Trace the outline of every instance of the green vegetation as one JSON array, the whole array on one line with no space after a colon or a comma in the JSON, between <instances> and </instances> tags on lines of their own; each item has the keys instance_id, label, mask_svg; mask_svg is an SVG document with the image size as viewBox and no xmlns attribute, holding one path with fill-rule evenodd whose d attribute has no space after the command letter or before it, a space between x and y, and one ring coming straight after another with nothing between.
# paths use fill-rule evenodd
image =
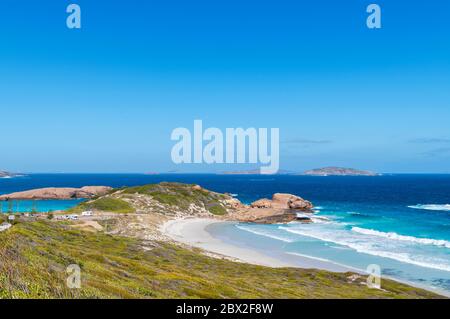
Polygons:
<instances>
[{"instance_id":1,"label":"green vegetation","mask_svg":"<svg viewBox=\"0 0 450 319\"><path fill-rule=\"evenodd\" d=\"M147 195L161 188L156 184L149 184L147 185L131 187L126 187L121 189L123 193L128 194L135 194L135 193Z\"/></svg>"},{"instance_id":2,"label":"green vegetation","mask_svg":"<svg viewBox=\"0 0 450 319\"><path fill-rule=\"evenodd\" d=\"M144 211L149 208L149 204L160 213L164 215L173 212L173 208L179 211L187 211L193 203L199 210L204 208L214 215L224 215L228 213L222 201L228 197L222 194L209 191L198 187L192 184L170 183L163 182L159 184L154 184L132 187L125 187L113 190L104 196L95 198L87 202L84 202L68 211L72 213L79 213L86 210L96 210L108 212L125 213L133 213L137 210ZM146 196L146 202L147 206L143 205L140 195ZM152 200L156 203L164 205L152 205Z\"/></svg>"},{"instance_id":3,"label":"green vegetation","mask_svg":"<svg viewBox=\"0 0 450 319\"><path fill-rule=\"evenodd\" d=\"M135 211L133 207L127 202L121 199L110 197L102 197L97 199L82 203L75 207L70 210L70 212L77 213L88 210L98 210L108 212L121 213L125 214L129 213L133 213Z\"/></svg>"},{"instance_id":4,"label":"green vegetation","mask_svg":"<svg viewBox=\"0 0 450 319\"><path fill-rule=\"evenodd\" d=\"M428 298L439 297L431 293L383 279L382 286L387 291L370 289L358 282L349 283L348 274L331 273L324 271L293 269L289 268L276 269L210 258L203 255L197 250L187 250L171 244L155 242L143 242L133 239L77 230L64 223L43 220L35 222L20 223L9 230L0 234L0 298ZM81 289L70 289L66 287L66 267L71 264L80 265L82 285Z\"/></svg>"},{"instance_id":5,"label":"green vegetation","mask_svg":"<svg viewBox=\"0 0 450 319\"><path fill-rule=\"evenodd\" d=\"M432 293L387 280L382 281L382 290L369 289L364 285L365 277L358 277L353 281L348 278L353 274L333 273L325 271L285 268L275 269L207 257L199 250L182 248L174 244L142 239L149 236L137 236L136 224L128 230L128 225L137 221L147 227L157 227L159 221L166 220L169 211L189 208L189 213L195 215L196 211L204 212L203 207L216 216L228 213L222 201L226 196L191 185L172 183L117 189L106 195L82 203L69 211L75 214L89 209L117 213L113 218L96 220L104 229L98 232L99 227L83 227L83 221L74 222L49 220L54 215L49 213L48 218L35 221L21 218L12 228L0 233L0 298L432 298L441 297ZM81 268L81 289L69 289L66 285L67 276L66 268L74 263ZM137 238L108 235L111 230L116 234L126 234ZM125 215L136 212L148 215ZM198 207L191 208L191 203Z\"/></svg>"},{"instance_id":6,"label":"green vegetation","mask_svg":"<svg viewBox=\"0 0 450 319\"><path fill-rule=\"evenodd\" d=\"M225 215L227 212L225 208L224 208L220 205L215 205L217 206L212 206L207 209L213 214L216 215Z\"/></svg>"},{"instance_id":7,"label":"green vegetation","mask_svg":"<svg viewBox=\"0 0 450 319\"><path fill-rule=\"evenodd\" d=\"M217 215L222 215L226 214L226 210L220 201L226 198L224 195L203 189L196 189L193 184L170 183L160 183L134 187L124 188L120 191L124 194L135 194L148 195L162 204L171 206L175 206L181 209L187 209L191 203L200 206L204 206L210 213Z\"/></svg>"}]
</instances>

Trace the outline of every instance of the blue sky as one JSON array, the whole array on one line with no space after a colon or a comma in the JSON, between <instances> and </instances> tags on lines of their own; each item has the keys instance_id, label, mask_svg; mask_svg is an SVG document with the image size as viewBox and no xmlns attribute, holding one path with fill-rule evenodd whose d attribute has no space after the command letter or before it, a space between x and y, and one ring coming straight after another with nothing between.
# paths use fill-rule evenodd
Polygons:
<instances>
[{"instance_id":1,"label":"blue sky","mask_svg":"<svg viewBox=\"0 0 450 319\"><path fill-rule=\"evenodd\" d=\"M195 165L175 166L170 160L171 132L176 127L192 128L194 119L202 119L206 127L278 127L281 135L281 168L295 171L331 165L370 169L382 172L450 172L450 2L441 0L419 1L344 0L272 1L205 0L111 1L100 0L44 1L2 0L0 4L0 103L2 140L0 168L15 171L38 172L135 172L179 170L184 172L219 171L238 167ZM366 7L374 1L382 7L382 30L369 30L366 26ZM66 5L78 3L82 10L82 30L66 29Z\"/></svg>"}]
</instances>

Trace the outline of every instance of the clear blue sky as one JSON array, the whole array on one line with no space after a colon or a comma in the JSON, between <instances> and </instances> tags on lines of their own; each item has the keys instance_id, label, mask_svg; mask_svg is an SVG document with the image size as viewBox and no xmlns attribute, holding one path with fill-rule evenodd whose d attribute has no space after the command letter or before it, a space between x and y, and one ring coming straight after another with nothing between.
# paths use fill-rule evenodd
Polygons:
<instances>
[{"instance_id":1,"label":"clear blue sky","mask_svg":"<svg viewBox=\"0 0 450 319\"><path fill-rule=\"evenodd\" d=\"M185 171L209 171L229 169L224 166L191 166L175 167L170 158L170 132L176 127L192 127L194 119L202 119L205 126L225 127L279 127L281 136L281 168L298 171L328 165L348 166L386 172L450 172L450 2L441 0L416 1L346 0L271 0L193 0L113 1L97 0L47 1L1 0L0 5L0 102L2 139L0 169L34 172L127 172L166 171L176 168ZM366 26L366 6L373 2L381 4L383 29L370 31ZM65 7L75 2L82 7L82 31L67 30Z\"/></svg>"}]
</instances>

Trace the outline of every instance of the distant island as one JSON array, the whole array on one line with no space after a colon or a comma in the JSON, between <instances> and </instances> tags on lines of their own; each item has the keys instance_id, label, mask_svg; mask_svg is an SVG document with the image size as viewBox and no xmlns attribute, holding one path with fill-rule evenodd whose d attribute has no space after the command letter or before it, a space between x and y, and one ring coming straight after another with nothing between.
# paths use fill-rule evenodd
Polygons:
<instances>
[{"instance_id":1,"label":"distant island","mask_svg":"<svg viewBox=\"0 0 450 319\"><path fill-rule=\"evenodd\" d=\"M0 178L10 178L14 177L23 176L22 174L18 174L5 171L0 171Z\"/></svg>"},{"instance_id":2,"label":"distant island","mask_svg":"<svg viewBox=\"0 0 450 319\"><path fill-rule=\"evenodd\" d=\"M305 171L302 175L315 176L377 176L382 175L371 171L354 169L353 168L331 167L326 167L324 168L319 168Z\"/></svg>"},{"instance_id":3,"label":"distant island","mask_svg":"<svg viewBox=\"0 0 450 319\"><path fill-rule=\"evenodd\" d=\"M285 170L279 170L276 175L296 175L319 176L380 176L381 174L366 170L362 170L350 168L337 167L329 167L319 168L308 170L302 173L297 173L293 171ZM252 170L232 171L226 171L217 174L221 175L259 175L261 174L259 169L250 169Z\"/></svg>"},{"instance_id":4,"label":"distant island","mask_svg":"<svg viewBox=\"0 0 450 319\"><path fill-rule=\"evenodd\" d=\"M222 175L260 175L260 169L250 169L252 170L233 171L227 171L219 173L217 174ZM295 174L294 172L286 170L280 170L275 174L278 175L290 175Z\"/></svg>"}]
</instances>

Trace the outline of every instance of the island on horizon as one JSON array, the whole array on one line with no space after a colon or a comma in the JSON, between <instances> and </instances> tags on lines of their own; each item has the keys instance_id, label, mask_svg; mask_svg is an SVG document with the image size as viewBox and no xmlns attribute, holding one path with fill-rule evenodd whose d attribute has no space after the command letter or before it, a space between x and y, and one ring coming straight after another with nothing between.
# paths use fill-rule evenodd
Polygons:
<instances>
[{"instance_id":1,"label":"island on horizon","mask_svg":"<svg viewBox=\"0 0 450 319\"><path fill-rule=\"evenodd\" d=\"M381 174L371 171L367 170L363 170L351 168L347 168L334 166L328 166L330 167L317 168L309 170L299 173L293 171L287 170L280 170L274 175L296 175L319 176L380 176ZM221 175L261 175L260 170L258 169L250 169L252 170L230 171L226 171L217 174Z\"/></svg>"},{"instance_id":2,"label":"island on horizon","mask_svg":"<svg viewBox=\"0 0 450 319\"><path fill-rule=\"evenodd\" d=\"M226 171L218 173L216 174L221 175L263 175L265 174L261 174L260 169L250 169L252 170L248 170L230 171ZM275 175L295 175L295 172L287 170L279 170Z\"/></svg>"},{"instance_id":3,"label":"island on horizon","mask_svg":"<svg viewBox=\"0 0 450 319\"><path fill-rule=\"evenodd\" d=\"M24 176L23 174L14 173L2 170L0 170L0 178L11 178L15 177Z\"/></svg>"},{"instance_id":4,"label":"island on horizon","mask_svg":"<svg viewBox=\"0 0 450 319\"><path fill-rule=\"evenodd\" d=\"M313 176L380 176L381 174L374 172L366 170L362 170L350 168L336 167L325 167L323 168L319 168L308 170L301 174L302 175Z\"/></svg>"}]
</instances>

